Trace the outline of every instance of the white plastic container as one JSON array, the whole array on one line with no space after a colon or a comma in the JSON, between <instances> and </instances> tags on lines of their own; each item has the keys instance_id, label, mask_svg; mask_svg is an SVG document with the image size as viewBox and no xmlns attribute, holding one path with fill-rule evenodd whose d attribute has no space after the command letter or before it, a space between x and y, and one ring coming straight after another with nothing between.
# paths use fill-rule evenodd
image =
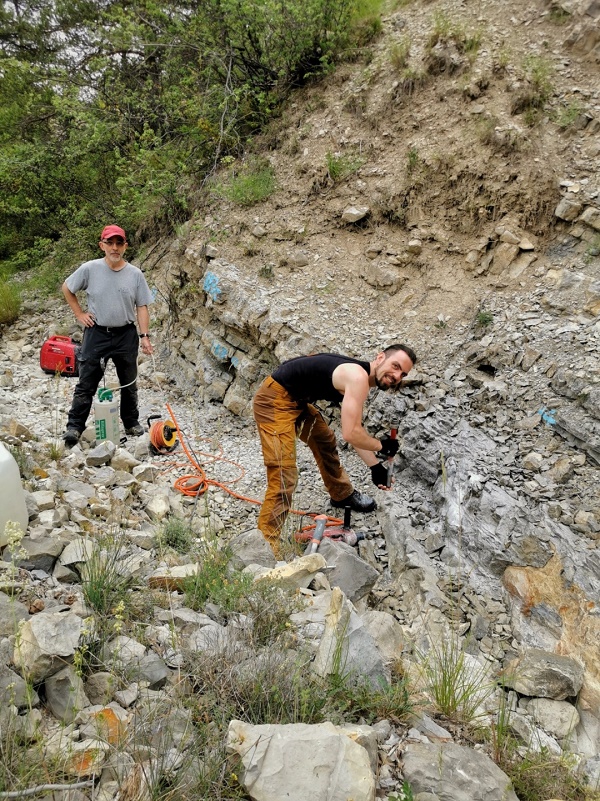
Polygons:
<instances>
[{"instance_id":1,"label":"white plastic container","mask_svg":"<svg viewBox=\"0 0 600 801\"><path fill-rule=\"evenodd\" d=\"M4 531L6 523L10 521L16 522L21 526L23 533L27 533L28 519L28 514L18 466L12 455L0 441L0 547L4 547L8 542Z\"/></svg>"},{"instance_id":2,"label":"white plastic container","mask_svg":"<svg viewBox=\"0 0 600 801\"><path fill-rule=\"evenodd\" d=\"M97 396L94 401L95 430L96 440L97 443L108 440L112 441L117 447L120 443L119 414L119 402L114 397L110 390L100 389Z\"/></svg>"}]
</instances>

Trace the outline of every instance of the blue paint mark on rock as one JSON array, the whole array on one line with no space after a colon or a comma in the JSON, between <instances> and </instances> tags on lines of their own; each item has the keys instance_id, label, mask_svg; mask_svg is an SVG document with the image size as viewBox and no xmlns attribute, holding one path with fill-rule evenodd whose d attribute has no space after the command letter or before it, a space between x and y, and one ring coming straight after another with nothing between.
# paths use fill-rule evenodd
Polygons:
<instances>
[{"instance_id":1,"label":"blue paint mark on rock","mask_svg":"<svg viewBox=\"0 0 600 801\"><path fill-rule=\"evenodd\" d=\"M218 299L222 292L219 282L219 278L217 274L209 270L205 275L203 283L203 290L215 301Z\"/></svg>"},{"instance_id":2,"label":"blue paint mark on rock","mask_svg":"<svg viewBox=\"0 0 600 801\"><path fill-rule=\"evenodd\" d=\"M541 416L541 420L548 425L553 426L557 423L554 415L556 414L556 410L554 409L547 410L546 407L543 407L538 410L538 412Z\"/></svg>"},{"instance_id":3,"label":"blue paint mark on rock","mask_svg":"<svg viewBox=\"0 0 600 801\"><path fill-rule=\"evenodd\" d=\"M214 340L211 345L211 352L219 361L223 362L227 361L228 357L228 349L221 343L216 340Z\"/></svg>"}]
</instances>

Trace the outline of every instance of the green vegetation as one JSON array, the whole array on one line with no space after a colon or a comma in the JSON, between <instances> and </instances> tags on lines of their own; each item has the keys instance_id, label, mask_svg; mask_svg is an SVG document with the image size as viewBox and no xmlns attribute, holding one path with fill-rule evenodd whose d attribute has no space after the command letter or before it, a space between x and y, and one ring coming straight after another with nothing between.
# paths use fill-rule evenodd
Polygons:
<instances>
[{"instance_id":1,"label":"green vegetation","mask_svg":"<svg viewBox=\"0 0 600 801\"><path fill-rule=\"evenodd\" d=\"M20 293L15 285L6 281L0 279L0 325L6 325L12 323L18 318L20 309Z\"/></svg>"},{"instance_id":2,"label":"green vegetation","mask_svg":"<svg viewBox=\"0 0 600 801\"><path fill-rule=\"evenodd\" d=\"M390 61L393 67L398 70L404 69L408 64L410 53L410 38L405 35L400 42L396 42L392 47L390 51Z\"/></svg>"},{"instance_id":3,"label":"green vegetation","mask_svg":"<svg viewBox=\"0 0 600 801\"><path fill-rule=\"evenodd\" d=\"M551 7L548 17L549 20L556 25L563 25L571 18L571 14L563 8L554 6L556 7Z\"/></svg>"},{"instance_id":4,"label":"green vegetation","mask_svg":"<svg viewBox=\"0 0 600 801\"><path fill-rule=\"evenodd\" d=\"M576 773L574 761L566 754L559 756L550 754L546 748L536 751L529 750L523 755L518 741L514 738L509 741L498 763L500 767L511 779L515 792L521 801L538 801L542 799L559 798L565 801L597 801L600 797L600 793L591 791Z\"/></svg>"},{"instance_id":5,"label":"green vegetation","mask_svg":"<svg viewBox=\"0 0 600 801\"><path fill-rule=\"evenodd\" d=\"M476 316L476 325L484 328L490 326L493 322L493 315L490 311L481 310Z\"/></svg>"},{"instance_id":6,"label":"green vegetation","mask_svg":"<svg viewBox=\"0 0 600 801\"><path fill-rule=\"evenodd\" d=\"M228 183L217 188L218 193L240 206L249 207L269 198L276 187L275 176L271 165L259 160L246 165L238 172L232 172Z\"/></svg>"},{"instance_id":7,"label":"green vegetation","mask_svg":"<svg viewBox=\"0 0 600 801\"><path fill-rule=\"evenodd\" d=\"M418 151L415 146L411 146L407 152L407 171L410 175L416 169L420 162Z\"/></svg>"},{"instance_id":8,"label":"green vegetation","mask_svg":"<svg viewBox=\"0 0 600 801\"><path fill-rule=\"evenodd\" d=\"M101 225L116 220L130 233L132 246L172 231L191 216L205 195L203 188L227 155L237 160L245 151L248 139L275 116L290 91L329 71L333 64L378 34L381 0L290 0L284 4L271 0L209 0L191 5L185 0L117 0L105 6L88 0L40 3L36 0L4 3L0 16L3 29L13 34L0 37L0 259L4 274L34 268L38 289L54 289L67 271L94 251ZM267 170L256 176L237 175L229 188L233 202L254 203L269 195L275 183Z\"/></svg>"},{"instance_id":9,"label":"green vegetation","mask_svg":"<svg viewBox=\"0 0 600 801\"><path fill-rule=\"evenodd\" d=\"M209 599L226 612L234 611L242 601L252 585L252 577L237 571L229 571L229 562L232 554L226 549L220 549L214 544L205 544L198 557L198 569L195 575L185 580L183 587L185 599L185 605L195 610L201 610Z\"/></svg>"},{"instance_id":10,"label":"green vegetation","mask_svg":"<svg viewBox=\"0 0 600 801\"><path fill-rule=\"evenodd\" d=\"M535 55L530 55L523 61L523 69L527 85L523 90L517 93L511 104L511 114L518 114L523 113L526 124L532 126L537 122L553 91L553 86L551 80L552 66L545 58Z\"/></svg>"},{"instance_id":11,"label":"green vegetation","mask_svg":"<svg viewBox=\"0 0 600 801\"><path fill-rule=\"evenodd\" d=\"M600 256L600 235L596 235L591 242L587 248L584 254L584 262L587 264L591 263L592 261Z\"/></svg>"},{"instance_id":12,"label":"green vegetation","mask_svg":"<svg viewBox=\"0 0 600 801\"><path fill-rule=\"evenodd\" d=\"M477 53L481 44L482 36L482 31L478 29L472 32L467 32L461 25L454 23L444 11L435 11L432 18L433 24L432 30L427 41L427 46L430 51L437 43L446 43L452 41L456 47L460 52L465 53L472 59Z\"/></svg>"},{"instance_id":13,"label":"green vegetation","mask_svg":"<svg viewBox=\"0 0 600 801\"><path fill-rule=\"evenodd\" d=\"M258 271L258 275L266 280L270 281L274 278L274 274L273 265L270 263L262 265L261 266Z\"/></svg>"},{"instance_id":14,"label":"green vegetation","mask_svg":"<svg viewBox=\"0 0 600 801\"><path fill-rule=\"evenodd\" d=\"M82 569L81 580L82 591L85 601L98 615L100 619L108 623L114 615L117 607L124 604L130 584L130 579L123 563L127 548L120 531L112 531L107 534L94 539L91 553L85 561Z\"/></svg>"},{"instance_id":15,"label":"green vegetation","mask_svg":"<svg viewBox=\"0 0 600 801\"><path fill-rule=\"evenodd\" d=\"M401 788L399 795L393 794L388 796L388 801L414 801L414 795L410 786L408 782L404 781Z\"/></svg>"},{"instance_id":16,"label":"green vegetation","mask_svg":"<svg viewBox=\"0 0 600 801\"><path fill-rule=\"evenodd\" d=\"M352 154L346 155L328 152L326 156L327 172L331 180L335 183L342 180L357 171L365 161L361 156Z\"/></svg>"},{"instance_id":17,"label":"green vegetation","mask_svg":"<svg viewBox=\"0 0 600 801\"><path fill-rule=\"evenodd\" d=\"M180 553L188 553L194 541L194 533L189 524L180 518L176 517L172 517L164 521L158 535L158 543L161 548L171 548Z\"/></svg>"},{"instance_id":18,"label":"green vegetation","mask_svg":"<svg viewBox=\"0 0 600 801\"><path fill-rule=\"evenodd\" d=\"M578 120L584 112L585 110L584 106L576 100L562 107L556 112L555 117L556 124L563 130L566 130L572 127Z\"/></svg>"},{"instance_id":19,"label":"green vegetation","mask_svg":"<svg viewBox=\"0 0 600 801\"><path fill-rule=\"evenodd\" d=\"M468 723L474 720L478 715L480 706L485 698L493 693L496 685L490 678L488 669L466 654L461 638L452 634L438 642L432 642L428 652L420 655L420 668L427 695L431 697L436 709L449 719L457 722Z\"/></svg>"},{"instance_id":20,"label":"green vegetation","mask_svg":"<svg viewBox=\"0 0 600 801\"><path fill-rule=\"evenodd\" d=\"M516 128L504 126L500 129L498 119L492 115L492 116L481 117L476 124L476 129L478 138L481 143L489 146L494 150L505 155L518 152L524 148L526 144L526 140L519 130Z\"/></svg>"}]
</instances>

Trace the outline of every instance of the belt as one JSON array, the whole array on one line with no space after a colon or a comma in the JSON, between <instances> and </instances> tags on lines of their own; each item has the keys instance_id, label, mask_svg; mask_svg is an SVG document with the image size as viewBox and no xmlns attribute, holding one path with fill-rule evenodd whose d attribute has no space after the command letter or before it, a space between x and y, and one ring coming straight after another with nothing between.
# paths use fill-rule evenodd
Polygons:
<instances>
[{"instance_id":1,"label":"belt","mask_svg":"<svg viewBox=\"0 0 600 801\"><path fill-rule=\"evenodd\" d=\"M134 326L134 323L129 323L123 326L117 327L108 327L100 325L95 322L94 327L104 332L109 333L117 333L125 330Z\"/></svg>"}]
</instances>

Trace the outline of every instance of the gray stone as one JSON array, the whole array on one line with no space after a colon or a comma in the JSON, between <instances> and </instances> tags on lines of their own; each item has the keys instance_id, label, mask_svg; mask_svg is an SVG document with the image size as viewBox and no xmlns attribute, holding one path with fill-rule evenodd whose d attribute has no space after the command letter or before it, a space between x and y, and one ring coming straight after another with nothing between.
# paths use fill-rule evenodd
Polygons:
<instances>
[{"instance_id":1,"label":"gray stone","mask_svg":"<svg viewBox=\"0 0 600 801\"><path fill-rule=\"evenodd\" d=\"M314 672L323 677L339 672L366 679L372 686L376 687L389 681L389 673L377 648L375 641L339 588L334 588L331 593L330 604L325 616L325 625L312 666Z\"/></svg>"},{"instance_id":2,"label":"gray stone","mask_svg":"<svg viewBox=\"0 0 600 801\"><path fill-rule=\"evenodd\" d=\"M308 798L326 798L330 801L373 801L375 793L375 779L372 772L367 750L330 723L314 724L261 725L255 726L234 719L229 725L227 744L228 752L239 754L243 765L242 781L247 791L255 801L274 801L285 798L291 801L304 801Z\"/></svg>"},{"instance_id":3,"label":"gray stone","mask_svg":"<svg viewBox=\"0 0 600 801\"><path fill-rule=\"evenodd\" d=\"M366 629L374 640L383 659L390 664L400 660L404 643L405 637L402 627L391 614L383 611L367 610L360 615L362 621Z\"/></svg>"},{"instance_id":4,"label":"gray stone","mask_svg":"<svg viewBox=\"0 0 600 801\"><path fill-rule=\"evenodd\" d=\"M80 710L90 705L90 702L86 696L82 679L77 674L72 666L67 666L46 679L44 683L44 687L47 705L54 716L66 723L72 723Z\"/></svg>"},{"instance_id":5,"label":"gray stone","mask_svg":"<svg viewBox=\"0 0 600 801\"><path fill-rule=\"evenodd\" d=\"M100 653L100 657L104 665L114 665L117 670L137 669L146 652L146 648L143 644L132 638L124 635L118 635L103 645Z\"/></svg>"},{"instance_id":6,"label":"gray stone","mask_svg":"<svg viewBox=\"0 0 600 801\"><path fill-rule=\"evenodd\" d=\"M100 671L89 676L86 681L84 687L87 696L92 704L100 705L104 705L108 703L112 700L116 684L115 678L110 672Z\"/></svg>"},{"instance_id":7,"label":"gray stone","mask_svg":"<svg viewBox=\"0 0 600 801\"><path fill-rule=\"evenodd\" d=\"M558 701L545 698L533 698L527 706L527 711L532 715L536 723L549 733L554 736L560 739L568 736L575 728L579 723L580 718L576 707L569 703L564 701Z\"/></svg>"},{"instance_id":8,"label":"gray stone","mask_svg":"<svg viewBox=\"0 0 600 801\"><path fill-rule=\"evenodd\" d=\"M433 744L415 743L407 746L403 754L403 773L414 793L433 792L442 801L519 801L509 778L487 755L455 744Z\"/></svg>"},{"instance_id":9,"label":"gray stone","mask_svg":"<svg viewBox=\"0 0 600 801\"><path fill-rule=\"evenodd\" d=\"M350 206L345 209L342 214L342 221L348 223L356 223L368 216L370 209L368 206Z\"/></svg>"},{"instance_id":10,"label":"gray stone","mask_svg":"<svg viewBox=\"0 0 600 801\"><path fill-rule=\"evenodd\" d=\"M86 457L86 464L93 467L98 466L102 466L108 464L111 460L116 451L117 447L114 443L108 440L105 440L89 451Z\"/></svg>"},{"instance_id":11,"label":"gray stone","mask_svg":"<svg viewBox=\"0 0 600 801\"><path fill-rule=\"evenodd\" d=\"M379 576L379 572L359 557L354 548L342 542L335 542L328 538L324 538L319 548L319 552L324 558L328 567L333 567L333 570L328 571L327 577L331 586L340 588L351 602L355 603L369 594Z\"/></svg>"},{"instance_id":12,"label":"gray stone","mask_svg":"<svg viewBox=\"0 0 600 801\"><path fill-rule=\"evenodd\" d=\"M82 622L81 618L72 613L50 613L38 613L21 625L19 643L14 652L13 660L23 675L35 684L45 679L62 668L73 656L78 645Z\"/></svg>"},{"instance_id":13,"label":"gray stone","mask_svg":"<svg viewBox=\"0 0 600 801\"><path fill-rule=\"evenodd\" d=\"M30 616L27 607L15 598L9 597L3 592L0 591L0 637L6 637L16 634L21 620L28 620Z\"/></svg>"},{"instance_id":14,"label":"gray stone","mask_svg":"<svg viewBox=\"0 0 600 801\"><path fill-rule=\"evenodd\" d=\"M586 223L596 230L596 231L600 231L600 209L590 206L588 206L581 215L580 220Z\"/></svg>"},{"instance_id":15,"label":"gray stone","mask_svg":"<svg viewBox=\"0 0 600 801\"><path fill-rule=\"evenodd\" d=\"M136 671L136 676L139 680L148 682L149 688L154 690L162 688L166 684L171 672L160 656L152 651L150 651L139 660L139 665Z\"/></svg>"},{"instance_id":16,"label":"gray stone","mask_svg":"<svg viewBox=\"0 0 600 801\"><path fill-rule=\"evenodd\" d=\"M576 697L583 685L584 668L581 664L572 658L536 649L528 649L522 656L510 662L504 669L505 683L523 695L562 700L569 697Z\"/></svg>"},{"instance_id":17,"label":"gray stone","mask_svg":"<svg viewBox=\"0 0 600 801\"><path fill-rule=\"evenodd\" d=\"M23 678L13 671L0 663L0 709L12 706L21 709L39 705L39 697L35 690L27 685Z\"/></svg>"},{"instance_id":18,"label":"gray stone","mask_svg":"<svg viewBox=\"0 0 600 801\"><path fill-rule=\"evenodd\" d=\"M568 222L575 220L579 215L583 207L582 203L574 197L565 196L561 200L555 210L555 216Z\"/></svg>"},{"instance_id":19,"label":"gray stone","mask_svg":"<svg viewBox=\"0 0 600 801\"><path fill-rule=\"evenodd\" d=\"M252 529L238 535L230 540L229 544L232 551L232 556L231 563L234 568L240 570L251 564L258 564L270 568L275 567L276 561L272 550L259 529Z\"/></svg>"}]
</instances>

